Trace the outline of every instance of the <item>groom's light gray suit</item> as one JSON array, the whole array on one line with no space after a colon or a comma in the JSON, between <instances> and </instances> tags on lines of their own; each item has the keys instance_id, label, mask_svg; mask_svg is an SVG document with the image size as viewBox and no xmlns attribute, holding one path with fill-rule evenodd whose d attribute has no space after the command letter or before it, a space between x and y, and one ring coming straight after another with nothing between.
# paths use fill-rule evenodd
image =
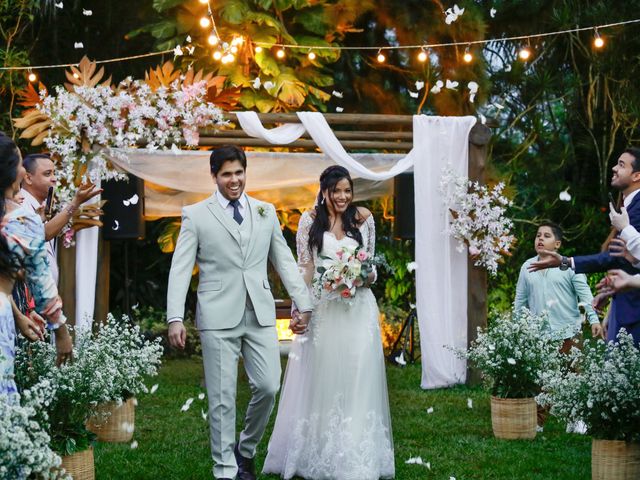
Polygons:
<instances>
[{"instance_id":1,"label":"groom's light gray suit","mask_svg":"<svg viewBox=\"0 0 640 480\"><path fill-rule=\"evenodd\" d=\"M267 275L267 260L271 261L290 295L301 311L309 311L312 307L310 296L293 256L282 235L274 206L246 196L244 219L240 225L223 208L214 193L208 200L183 208L181 229L173 257L169 279L167 301L167 316L169 320L183 318L186 297L195 263L199 268L199 282L197 294L196 324L201 338L208 396L211 445L215 477L235 478L237 469L233 451L235 441L237 364L241 354L252 391L252 398L247 411L244 430L240 433L239 450L244 457L252 458L266 427L280 384L281 369L275 322L275 306Z\"/></svg>"}]
</instances>

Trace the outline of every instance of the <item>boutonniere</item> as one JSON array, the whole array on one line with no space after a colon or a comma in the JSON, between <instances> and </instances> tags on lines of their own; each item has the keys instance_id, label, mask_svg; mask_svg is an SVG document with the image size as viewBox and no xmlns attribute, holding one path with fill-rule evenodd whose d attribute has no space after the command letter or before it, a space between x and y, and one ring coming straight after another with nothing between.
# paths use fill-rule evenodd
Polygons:
<instances>
[{"instance_id":1,"label":"boutonniere","mask_svg":"<svg viewBox=\"0 0 640 480\"><path fill-rule=\"evenodd\" d=\"M267 212L266 208L262 205L257 206L257 210L258 214L262 217L266 217L267 213Z\"/></svg>"}]
</instances>

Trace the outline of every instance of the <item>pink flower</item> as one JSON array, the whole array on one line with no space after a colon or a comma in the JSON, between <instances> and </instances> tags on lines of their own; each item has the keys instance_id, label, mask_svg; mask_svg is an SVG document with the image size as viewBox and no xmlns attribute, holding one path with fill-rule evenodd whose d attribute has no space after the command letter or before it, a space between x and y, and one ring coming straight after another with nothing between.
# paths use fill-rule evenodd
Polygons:
<instances>
[{"instance_id":1,"label":"pink flower","mask_svg":"<svg viewBox=\"0 0 640 480\"><path fill-rule=\"evenodd\" d=\"M342 298L349 298L351 297L351 293L349 289L347 288L346 288L342 290L341 295Z\"/></svg>"},{"instance_id":2,"label":"pink flower","mask_svg":"<svg viewBox=\"0 0 640 480\"><path fill-rule=\"evenodd\" d=\"M368 253L364 250L359 250L357 256L358 260L362 261L360 262L367 260L368 256L369 257Z\"/></svg>"},{"instance_id":3,"label":"pink flower","mask_svg":"<svg viewBox=\"0 0 640 480\"><path fill-rule=\"evenodd\" d=\"M344 253L342 250L338 250L336 253L337 257L341 260Z\"/></svg>"},{"instance_id":4,"label":"pink flower","mask_svg":"<svg viewBox=\"0 0 640 480\"><path fill-rule=\"evenodd\" d=\"M189 129L185 128L184 130L183 128L183 135L187 144L188 145L193 146L197 146L199 142L199 133L197 129Z\"/></svg>"},{"instance_id":5,"label":"pink flower","mask_svg":"<svg viewBox=\"0 0 640 480\"><path fill-rule=\"evenodd\" d=\"M468 250L470 255L472 256L476 256L480 254L480 250L477 248L473 246L470 246Z\"/></svg>"}]
</instances>

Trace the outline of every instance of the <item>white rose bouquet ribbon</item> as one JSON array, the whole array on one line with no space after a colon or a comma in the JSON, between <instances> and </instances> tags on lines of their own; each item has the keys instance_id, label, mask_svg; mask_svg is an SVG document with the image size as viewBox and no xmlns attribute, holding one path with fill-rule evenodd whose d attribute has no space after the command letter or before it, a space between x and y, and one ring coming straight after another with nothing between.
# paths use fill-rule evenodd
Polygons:
<instances>
[{"instance_id":1,"label":"white rose bouquet ribbon","mask_svg":"<svg viewBox=\"0 0 640 480\"><path fill-rule=\"evenodd\" d=\"M365 286L369 276L375 270L375 260L363 247L359 246L355 248L345 246L338 249L334 256L319 256L321 261L317 269L317 273L313 281L313 291L318 298L323 297L333 299L340 299L348 301L355 297L357 288Z\"/></svg>"}]
</instances>

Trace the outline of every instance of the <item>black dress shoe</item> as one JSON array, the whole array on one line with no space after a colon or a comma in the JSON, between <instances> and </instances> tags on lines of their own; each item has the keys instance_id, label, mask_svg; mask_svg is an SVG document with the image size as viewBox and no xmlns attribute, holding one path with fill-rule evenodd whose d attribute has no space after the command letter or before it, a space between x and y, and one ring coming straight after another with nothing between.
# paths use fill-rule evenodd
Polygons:
<instances>
[{"instance_id":1,"label":"black dress shoe","mask_svg":"<svg viewBox=\"0 0 640 480\"><path fill-rule=\"evenodd\" d=\"M238 472L237 477L238 480L256 480L255 465L253 459L243 457L241 454L240 454L237 443L234 449L234 453L236 460L238 468Z\"/></svg>"}]
</instances>

